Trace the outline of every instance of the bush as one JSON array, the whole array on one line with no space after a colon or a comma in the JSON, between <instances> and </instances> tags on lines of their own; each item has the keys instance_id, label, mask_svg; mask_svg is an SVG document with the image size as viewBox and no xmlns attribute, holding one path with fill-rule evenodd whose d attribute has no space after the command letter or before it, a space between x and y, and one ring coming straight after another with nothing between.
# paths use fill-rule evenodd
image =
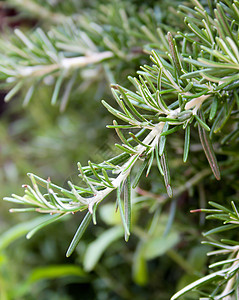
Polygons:
<instances>
[{"instance_id":1,"label":"bush","mask_svg":"<svg viewBox=\"0 0 239 300\"><path fill-rule=\"evenodd\" d=\"M202 296L208 299L238 299L238 244L235 230L239 224L237 204L238 188L238 171L239 53L238 47L239 1L192 1L183 5L174 0L170 7L163 1L134 1L130 4L126 1L89 1L46 2L30 0L20 2L12 0L4 3L2 11L7 17L1 44L0 70L2 87L6 92L1 134L4 142L2 177L5 184L4 193L16 191L11 197L4 197L6 201L17 204L10 212L32 212L35 217L29 220L29 214L18 214L10 219L4 214L2 234L0 238L1 258L0 263L1 299L60 299L79 299L79 294L85 299L178 299L197 299ZM17 186L26 171L31 183L23 185L24 196L16 196ZM78 174L72 167L72 162L78 160ZM80 223L69 245L67 245L77 223ZM27 243L20 239L25 234L31 240ZM18 98L23 98L23 109L19 104ZM109 132L102 128L107 127L115 130ZM68 246L66 254L68 260L62 255Z\"/></svg>"}]
</instances>

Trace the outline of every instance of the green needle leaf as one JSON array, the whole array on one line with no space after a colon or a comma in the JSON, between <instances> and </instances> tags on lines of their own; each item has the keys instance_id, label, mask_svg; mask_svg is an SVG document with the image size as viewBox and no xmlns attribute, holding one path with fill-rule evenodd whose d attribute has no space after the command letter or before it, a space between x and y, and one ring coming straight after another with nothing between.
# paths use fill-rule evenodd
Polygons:
<instances>
[{"instance_id":1,"label":"green needle leaf","mask_svg":"<svg viewBox=\"0 0 239 300\"><path fill-rule=\"evenodd\" d=\"M23 81L19 81L6 95L4 99L5 101L6 102L10 101L17 93L22 87L23 85Z\"/></svg>"},{"instance_id":2,"label":"green needle leaf","mask_svg":"<svg viewBox=\"0 0 239 300\"><path fill-rule=\"evenodd\" d=\"M148 168L146 172L146 177L148 177L150 171L153 163L154 157L154 150L153 152L152 150L150 155Z\"/></svg>"},{"instance_id":3,"label":"green needle leaf","mask_svg":"<svg viewBox=\"0 0 239 300\"><path fill-rule=\"evenodd\" d=\"M179 57L179 56L175 41L173 38L171 33L169 31L167 35L169 45L170 53L172 57L174 65L178 75L179 77L182 73L182 70L181 72L182 66Z\"/></svg>"},{"instance_id":4,"label":"green needle leaf","mask_svg":"<svg viewBox=\"0 0 239 300\"><path fill-rule=\"evenodd\" d=\"M184 150L183 161L186 162L188 157L189 150L190 144L190 125L188 124L185 130L185 137Z\"/></svg>"},{"instance_id":5,"label":"green needle leaf","mask_svg":"<svg viewBox=\"0 0 239 300\"><path fill-rule=\"evenodd\" d=\"M179 126L174 126L174 127L164 132L163 132L160 134L161 138L164 136L171 134L178 131L179 130L184 126L182 125L177 125Z\"/></svg>"},{"instance_id":6,"label":"green needle leaf","mask_svg":"<svg viewBox=\"0 0 239 300\"><path fill-rule=\"evenodd\" d=\"M218 105L218 101L216 97L213 99L213 100L210 111L209 120L213 120L215 117L217 110Z\"/></svg>"},{"instance_id":7,"label":"green needle leaf","mask_svg":"<svg viewBox=\"0 0 239 300\"><path fill-rule=\"evenodd\" d=\"M160 161L159 151L158 146L158 145L157 143L155 149L156 159L157 165L160 172L163 177L164 175Z\"/></svg>"},{"instance_id":8,"label":"green needle leaf","mask_svg":"<svg viewBox=\"0 0 239 300\"><path fill-rule=\"evenodd\" d=\"M51 104L54 105L56 104L60 90L62 84L65 76L65 72L62 72L58 78L56 82L54 90L51 101Z\"/></svg>"},{"instance_id":9,"label":"green needle leaf","mask_svg":"<svg viewBox=\"0 0 239 300\"><path fill-rule=\"evenodd\" d=\"M162 136L162 134L161 135L159 145L159 154L161 157L164 151L166 140L166 136ZM162 133L169 131L168 130L169 126L167 122L166 122L163 128Z\"/></svg>"},{"instance_id":10,"label":"green needle leaf","mask_svg":"<svg viewBox=\"0 0 239 300\"><path fill-rule=\"evenodd\" d=\"M141 176L142 176L143 171L144 171L147 166L148 162L146 158L137 172L132 186L134 188L137 186Z\"/></svg>"},{"instance_id":11,"label":"green needle leaf","mask_svg":"<svg viewBox=\"0 0 239 300\"><path fill-rule=\"evenodd\" d=\"M89 225L92 219L92 216L90 212L87 212L87 213L81 223L75 234L67 251L66 256L67 257L69 257L73 252L77 246L85 231Z\"/></svg>"},{"instance_id":12,"label":"green needle leaf","mask_svg":"<svg viewBox=\"0 0 239 300\"><path fill-rule=\"evenodd\" d=\"M127 227L129 230L130 232L131 228L131 193L131 184L130 175L129 175L126 180L124 184L124 206L125 216ZM125 231L125 241L127 242L129 238L129 236Z\"/></svg>"},{"instance_id":13,"label":"green needle leaf","mask_svg":"<svg viewBox=\"0 0 239 300\"><path fill-rule=\"evenodd\" d=\"M170 184L171 182L170 173L168 163L167 154L165 150L163 154L161 157L161 164L163 169L164 177L165 186L169 197L172 198L173 194L172 193L172 189Z\"/></svg>"},{"instance_id":14,"label":"green needle leaf","mask_svg":"<svg viewBox=\"0 0 239 300\"><path fill-rule=\"evenodd\" d=\"M205 130L210 131L210 127L196 115L195 114L195 118L198 122Z\"/></svg>"},{"instance_id":15,"label":"green needle leaf","mask_svg":"<svg viewBox=\"0 0 239 300\"><path fill-rule=\"evenodd\" d=\"M121 192L120 188L117 188L117 202L119 209L122 222L125 232L125 236L126 236L128 240L128 238L130 234L127 222L125 216L122 205L121 200L121 195L120 197Z\"/></svg>"},{"instance_id":16,"label":"green needle leaf","mask_svg":"<svg viewBox=\"0 0 239 300\"><path fill-rule=\"evenodd\" d=\"M204 128L199 125L198 127L199 135L202 146L205 153L210 166L214 175L217 180L220 180L220 172L215 154L212 146L211 141L209 137Z\"/></svg>"}]
</instances>

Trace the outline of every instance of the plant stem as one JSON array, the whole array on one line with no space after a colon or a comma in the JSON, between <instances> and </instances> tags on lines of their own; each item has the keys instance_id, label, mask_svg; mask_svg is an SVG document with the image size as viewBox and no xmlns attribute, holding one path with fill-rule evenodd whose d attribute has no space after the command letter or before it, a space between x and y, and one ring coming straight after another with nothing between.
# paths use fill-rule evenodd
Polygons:
<instances>
[{"instance_id":1,"label":"plant stem","mask_svg":"<svg viewBox=\"0 0 239 300\"><path fill-rule=\"evenodd\" d=\"M50 65L42 65L30 66L22 68L19 71L19 76L22 77L33 77L31 76L37 77L46 75L55 71L63 69L67 70L72 69L76 69L84 67L90 64L98 63L105 59L113 57L113 53L109 51L104 51L106 52L95 53L91 53L91 55L82 56L69 58L63 58L59 63Z\"/></svg>"}]
</instances>

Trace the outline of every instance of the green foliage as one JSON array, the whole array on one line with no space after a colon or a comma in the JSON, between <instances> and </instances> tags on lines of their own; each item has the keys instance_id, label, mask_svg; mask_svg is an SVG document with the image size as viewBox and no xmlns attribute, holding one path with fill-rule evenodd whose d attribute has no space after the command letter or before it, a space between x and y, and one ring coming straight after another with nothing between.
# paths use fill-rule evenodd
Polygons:
<instances>
[{"instance_id":1,"label":"green foliage","mask_svg":"<svg viewBox=\"0 0 239 300\"><path fill-rule=\"evenodd\" d=\"M67 17L64 24L55 25L48 31L38 28L32 34L15 29L15 35L6 41L1 41L0 46L3 51L0 61L2 87L9 89L4 99L8 101L27 88L22 104L28 105L35 91L44 84L52 85L51 104L55 105L61 97L60 110L64 110L79 81L91 88L97 82L109 80L115 102L102 100L103 107L116 118L108 128L114 129L120 141L111 157L97 164L89 160L87 167L78 162L79 182L68 180L68 187L55 184L29 172L31 185L23 185L25 196L12 195L3 199L22 206L19 208L11 208L10 212L37 212L51 215L32 230L34 221L16 229L14 233L1 238L6 245L16 237L25 233L27 227L31 227L27 237L31 237L40 229L71 214L86 211L67 251L67 258L74 252L90 224L102 226L98 219L98 209L102 220L113 227L99 234L94 241L88 244L83 260L85 271L97 270L97 264L107 250L117 243L122 236L130 243L132 234L137 237L136 249L132 255L131 263L134 282L140 286L148 284L150 276L148 262L166 254L195 280L174 295L167 296L176 299L187 293L196 299L200 295L209 299L222 299L234 295L238 298L238 243L233 231L239 225L239 217L236 201L231 199L238 196L236 176L239 166L238 160L239 58L238 42L239 26L239 1L210 1L206 3L193 0L188 6L180 4L178 14L186 22L177 24L177 33L168 25L162 25L158 5L140 12L137 5L127 6L125 1L119 4L114 2L89 8L84 16ZM211 214L206 218L224 221L221 226L208 230L203 236L213 235L206 244L220 249L211 251L207 255L227 255L226 259L217 259L208 267L219 269L205 276L205 271L191 265L183 256L175 251L176 246L180 251L180 233L194 234L198 229L198 223L189 233L184 227L185 213L176 202L185 192L192 193L197 185L199 202L195 204L204 207L194 211ZM122 225L106 208L105 217L101 206L108 196L114 199ZM141 64L136 76L128 76L128 84L118 76L130 65L134 71ZM50 266L45 278L65 273L63 266L52 270ZM142 214L145 208L149 209L143 224L138 215ZM138 187L149 184L143 176L150 178L150 191ZM130 293L116 291L122 298L132 298ZM232 203L230 208L220 202L217 196ZM85 276L72 268L68 273ZM209 203L214 209L207 209L205 201L212 199ZM150 53L150 61L145 61L145 52ZM219 241L217 235L225 232L225 237ZM223 189L221 194L215 189L221 185ZM215 180L224 179L219 186ZM230 181L230 189L226 185L226 181ZM176 14L172 8L171 16Z\"/></svg>"}]
</instances>

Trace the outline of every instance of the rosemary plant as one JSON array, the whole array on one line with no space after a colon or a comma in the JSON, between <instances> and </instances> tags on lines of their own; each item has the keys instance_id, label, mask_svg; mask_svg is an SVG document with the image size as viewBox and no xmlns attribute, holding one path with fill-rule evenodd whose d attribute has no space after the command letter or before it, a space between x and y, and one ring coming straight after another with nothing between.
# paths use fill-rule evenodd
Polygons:
<instances>
[{"instance_id":1,"label":"rosemary plant","mask_svg":"<svg viewBox=\"0 0 239 300\"><path fill-rule=\"evenodd\" d=\"M82 184L78 185L69 181L69 190L53 183L50 178L45 179L33 174L28 174L32 185L23 185L25 196L13 195L4 199L13 203L24 205L24 208L12 208L10 212L37 212L51 215L46 220L28 233L27 238L31 237L41 228L67 215L85 211L85 215L71 242L66 255L71 255L91 221L96 225L96 216L98 208L106 197L113 193L120 213L126 241L130 238L131 227L132 189L136 188L143 174L150 175L151 170L157 166L158 176L162 176L167 194L162 202L178 196L184 190L190 188L195 179L193 176L185 182L183 187L172 188L170 172L170 162L172 155L169 150L170 140L177 135L184 136L182 158L185 164L190 156L196 156L190 151L198 144L191 142L191 136L198 138L215 180L221 180L234 166L234 172L238 171L238 152L231 145L238 143L238 123L239 101L238 93L239 79L238 71L239 67L239 0L203 1L192 0L188 6L179 5L178 16L184 18L185 26L180 25L177 33L165 25L156 31L157 16L147 17L147 11L137 23L133 17L137 12L117 7L117 12L112 9L110 18L117 18L109 31L106 25L107 20L103 12L92 23L90 16L78 18L46 33L39 28L29 36L18 29L15 30L16 37L9 41L7 47L9 52L2 56L0 64L1 78L10 89L5 99L9 100L18 92L28 86L23 105L28 104L38 83L56 78L51 104L55 104L60 95L60 89L64 90L61 100L61 110L65 109L68 99L82 69L94 66L96 72L100 72L96 65L100 65L111 82L111 87L115 102L114 106L103 100L102 104L117 120L107 127L115 130L121 143L115 145L122 153L101 163L89 162L87 166L78 165L79 174ZM238 299L238 271L239 267L238 254L238 240L223 239L217 242L216 237L204 242L219 249L208 253L209 255L222 254L227 257L213 263L208 267L218 269L190 284L172 296L172 300L179 298L186 293L196 289L207 299L233 299L233 295ZM205 236L235 229L239 223L239 217L236 200L231 202L231 208L215 202L208 203L214 208L203 208L195 211L210 213L209 217L223 221L222 225L203 234ZM150 53L151 63L142 65L136 77L128 77L132 88L117 85L112 75L114 66L118 64L127 64L130 60L144 59L143 46L146 52ZM199 168L195 173L198 181L209 174L209 170L200 178ZM1 42L1 48L6 47L5 42ZM171 30L165 35L165 28Z\"/></svg>"}]
</instances>

